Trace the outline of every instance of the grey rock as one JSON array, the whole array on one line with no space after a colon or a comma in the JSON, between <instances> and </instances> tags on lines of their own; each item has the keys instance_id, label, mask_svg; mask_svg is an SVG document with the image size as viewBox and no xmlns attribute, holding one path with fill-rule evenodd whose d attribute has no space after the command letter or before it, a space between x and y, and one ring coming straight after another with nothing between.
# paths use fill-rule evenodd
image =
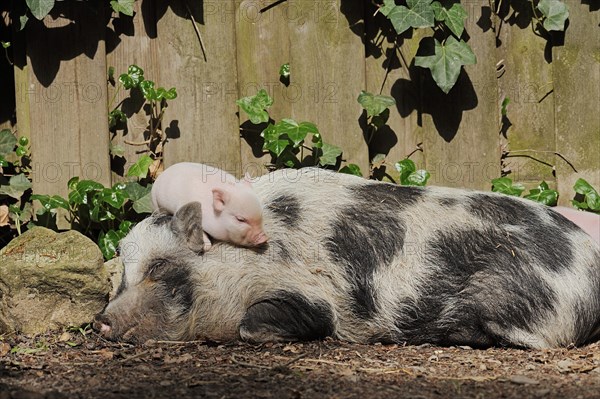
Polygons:
<instances>
[{"instance_id":1,"label":"grey rock","mask_svg":"<svg viewBox=\"0 0 600 399\"><path fill-rule=\"evenodd\" d=\"M60 233L41 227L35 227L12 241L0 251L0 333L14 331L29 334L35 334L70 325L81 325L91 321L94 315L102 310L106 305L111 288L110 275L104 264L102 255L98 247L90 239L75 231Z\"/></svg>"}]
</instances>

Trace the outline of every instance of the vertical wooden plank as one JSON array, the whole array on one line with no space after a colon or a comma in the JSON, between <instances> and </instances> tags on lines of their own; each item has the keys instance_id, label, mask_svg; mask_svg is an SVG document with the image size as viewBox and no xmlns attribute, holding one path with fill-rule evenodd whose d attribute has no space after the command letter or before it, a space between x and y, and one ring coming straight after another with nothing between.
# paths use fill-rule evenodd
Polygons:
<instances>
[{"instance_id":1,"label":"vertical wooden plank","mask_svg":"<svg viewBox=\"0 0 600 399\"><path fill-rule=\"evenodd\" d=\"M288 22L289 8L285 2L264 11L259 12L269 4L265 1L249 0L236 0L236 41L239 97L251 96L256 94L258 90L265 89L274 100L274 104L269 110L270 115L277 120L290 117L295 93L295 76L292 80L289 88L279 81L279 70L282 65L290 61L290 52ZM256 176L266 173L265 165L271 162L268 155L261 157L262 147L259 139L260 129L248 122L247 114L240 112L240 119L242 128L241 158L244 171Z\"/></svg>"},{"instance_id":2,"label":"vertical wooden plank","mask_svg":"<svg viewBox=\"0 0 600 399\"><path fill-rule=\"evenodd\" d=\"M570 166L557 158L557 175L558 191L562 194L559 201L562 204L569 204L574 195L573 185L580 176L596 187L600 188L600 114L597 109L600 102L600 50L598 46L600 39L598 27L600 23L600 12L592 12L589 5L576 0L565 1L569 9L569 24L565 34L564 45L553 48L553 67L556 121L556 150L573 163L579 173L575 173Z\"/></svg>"},{"instance_id":3,"label":"vertical wooden plank","mask_svg":"<svg viewBox=\"0 0 600 399\"><path fill-rule=\"evenodd\" d=\"M114 67L117 87L108 84L109 112L128 96L121 109L128 115L127 129L118 131L116 135L111 140L113 144L122 146L125 150L123 158L118 157L112 159L112 182L126 180L126 173L132 163L136 162L140 155L140 151L144 151L147 147L134 145L127 143L140 143L145 140L144 133L147 128L149 119L142 107L143 99L135 101L129 95L129 91L117 91L119 74L126 73L130 65L135 64L144 70L145 77L162 86L157 60L159 51L157 47L156 32L156 17L154 0L144 0L144 4L138 1L134 3L135 16L131 17L121 15L112 21L108 28L107 35L107 51L106 62L108 67Z\"/></svg>"},{"instance_id":4,"label":"vertical wooden plank","mask_svg":"<svg viewBox=\"0 0 600 399\"><path fill-rule=\"evenodd\" d=\"M159 63L161 82L166 87L176 87L178 91L178 99L171 101L165 117L173 122L171 127L167 128L167 135L172 139L164 146L165 166L182 161L193 161L214 165L237 175L241 174L239 123L235 101L238 95L235 43L235 0L193 2L157 0L158 36L160 52ZM185 4L188 4L195 18L206 48L206 61Z\"/></svg>"},{"instance_id":5,"label":"vertical wooden plank","mask_svg":"<svg viewBox=\"0 0 600 399\"><path fill-rule=\"evenodd\" d=\"M532 16L526 13L520 13L508 23L504 23L500 29L499 39L501 44L498 50L499 58L504 60L499 81L501 102L504 98L509 98L507 117L511 124L503 129L503 137L509 154L504 166L510 170L510 178L523 184L527 187L536 186L543 180L555 187L552 165L561 161L556 159L553 152L555 147L553 78L551 60L545 59L547 40L535 34L527 24Z\"/></svg>"},{"instance_id":6,"label":"vertical wooden plank","mask_svg":"<svg viewBox=\"0 0 600 399\"><path fill-rule=\"evenodd\" d=\"M366 32L366 90L372 93L386 95L394 97L396 101L396 106L390 108L390 117L386 127L380 130L370 143L369 147L370 159L377 154L386 154L389 162L393 164L412 153L411 158L420 168L425 166L422 152L418 151L414 152L422 141L422 128L418 125L419 87L419 81L414 79L415 75L414 58L418 49L420 38L417 33L413 38L402 37L397 39L400 48L396 48L395 35L391 37L380 36L380 28L390 24L381 13L375 14L376 7L371 4L365 6ZM397 174L393 167L386 167L385 172L396 179Z\"/></svg>"},{"instance_id":7,"label":"vertical wooden plank","mask_svg":"<svg viewBox=\"0 0 600 399\"><path fill-rule=\"evenodd\" d=\"M342 147L346 161L358 164L363 172L368 170L368 150L358 122L362 109L356 100L360 91L366 87L365 78L365 55L360 33L354 34L348 21L356 21L363 18L363 2L351 2L339 0L289 0L290 20L290 51L292 78L297 84L300 98L292 106L292 117L298 121L311 121L317 124L325 142Z\"/></svg>"},{"instance_id":8,"label":"vertical wooden plank","mask_svg":"<svg viewBox=\"0 0 600 399\"><path fill-rule=\"evenodd\" d=\"M0 41L7 42L11 42L11 47L7 50L0 48L0 80L0 93L3 93L0 97L0 130L7 128L12 128L15 110L15 86L13 68L14 61L10 60L10 56L13 52L14 41L12 39L11 28L9 25L9 15L8 11L2 10L0 13Z\"/></svg>"},{"instance_id":9,"label":"vertical wooden plank","mask_svg":"<svg viewBox=\"0 0 600 399\"><path fill-rule=\"evenodd\" d=\"M28 102L30 111L31 145L33 158L32 167L33 190L37 193L67 195L67 181L74 176L98 181L106 185L110 183L110 173L108 149L108 130L106 100L106 73L103 18L94 13L83 2L56 3L53 15L60 15L55 19L49 16L41 22L31 21L26 28L27 60L30 68L28 86L18 86L17 99ZM79 22L74 24L65 15Z\"/></svg>"},{"instance_id":10,"label":"vertical wooden plank","mask_svg":"<svg viewBox=\"0 0 600 399\"><path fill-rule=\"evenodd\" d=\"M452 90L446 95L435 85L428 70L422 70L424 77L422 97L423 105L424 149L427 170L432 174L429 184L490 190L490 179L500 176L499 122L498 88L495 72L495 66L497 61L494 32L490 29L485 30L477 25L482 16L489 15L489 7L486 2L465 2L469 17L466 22L466 29L470 37L469 43L477 58L477 65L467 65Z\"/></svg>"}]
</instances>

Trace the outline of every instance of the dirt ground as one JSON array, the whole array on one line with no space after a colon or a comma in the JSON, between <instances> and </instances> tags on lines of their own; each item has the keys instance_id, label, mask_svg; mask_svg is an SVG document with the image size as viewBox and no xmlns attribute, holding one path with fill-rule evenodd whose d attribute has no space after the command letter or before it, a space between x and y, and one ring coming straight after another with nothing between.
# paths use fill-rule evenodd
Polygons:
<instances>
[{"instance_id":1,"label":"dirt ground","mask_svg":"<svg viewBox=\"0 0 600 399\"><path fill-rule=\"evenodd\" d=\"M140 346L109 342L88 331L72 331L33 337L21 336L0 336L0 399L109 398L295 398L596 398L600 397L600 347L596 344L581 348L542 350L495 349L477 350L466 347L441 348L432 346L358 345L330 340L306 343L253 345L238 343L220 345L215 343L148 342Z\"/></svg>"}]
</instances>

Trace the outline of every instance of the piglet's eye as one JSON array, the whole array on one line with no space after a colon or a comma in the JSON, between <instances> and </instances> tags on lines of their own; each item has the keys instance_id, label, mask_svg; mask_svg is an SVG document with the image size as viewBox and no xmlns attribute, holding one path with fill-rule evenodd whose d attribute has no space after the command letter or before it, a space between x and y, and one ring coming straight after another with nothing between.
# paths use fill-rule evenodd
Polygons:
<instances>
[{"instance_id":1,"label":"piglet's eye","mask_svg":"<svg viewBox=\"0 0 600 399\"><path fill-rule=\"evenodd\" d=\"M243 223L247 223L247 220L245 218L238 216L236 216L236 218L239 222Z\"/></svg>"}]
</instances>

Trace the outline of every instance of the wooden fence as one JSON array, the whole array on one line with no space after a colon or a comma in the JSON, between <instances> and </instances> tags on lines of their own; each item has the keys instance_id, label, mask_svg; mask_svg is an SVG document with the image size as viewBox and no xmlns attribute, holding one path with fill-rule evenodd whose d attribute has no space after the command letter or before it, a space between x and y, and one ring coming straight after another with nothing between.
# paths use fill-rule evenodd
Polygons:
<instances>
[{"instance_id":1,"label":"wooden fence","mask_svg":"<svg viewBox=\"0 0 600 399\"><path fill-rule=\"evenodd\" d=\"M24 41L13 42L17 133L32 138L34 192L67 194L66 181L77 175L109 184L122 178L110 170L109 142L124 144L128 163L136 160L142 147L122 143L142 141L147 119L143 110L132 114L125 136L110 137L107 121L108 103L114 95L114 88L107 84L107 67L114 66L118 76L132 63L144 68L146 77L165 87L177 87L179 97L169 103L164 125L171 138L163 149L166 165L185 160L215 164L238 175L246 170L259 175L270 157L261 157L248 143L253 137L240 137L240 125L247 120L240 114L234 100L265 88L276 101L269 113L276 120L287 117L316 123L326 141L342 147L345 159L368 171L369 156L384 152L392 163L420 148L411 158L432 173L431 184L489 189L491 179L500 176L502 168L511 170L512 179L531 185L545 180L564 194L560 202L568 203L576 177L584 177L598 188L600 181L600 13L594 0L566 0L571 18L563 42L553 46L513 15L504 22L491 14L488 0L461 1L469 13L466 30L479 63L466 67L456 87L446 96L434 86L428 72L413 65L420 37L401 37L397 53L388 37L375 37L381 24L370 1L330 0L289 0L259 12L275 0L208 0L188 2L206 48L203 52L184 1L138 0L134 17L109 18L86 8L86 2L57 2L54 16L27 27ZM361 90L393 95L397 101L388 124L367 147L361 126L361 108L356 99ZM278 68L288 61L291 66L291 83L288 88L279 82ZM511 98L506 121L500 113L500 103L505 96ZM117 93L117 103L124 93Z\"/></svg>"}]
</instances>

